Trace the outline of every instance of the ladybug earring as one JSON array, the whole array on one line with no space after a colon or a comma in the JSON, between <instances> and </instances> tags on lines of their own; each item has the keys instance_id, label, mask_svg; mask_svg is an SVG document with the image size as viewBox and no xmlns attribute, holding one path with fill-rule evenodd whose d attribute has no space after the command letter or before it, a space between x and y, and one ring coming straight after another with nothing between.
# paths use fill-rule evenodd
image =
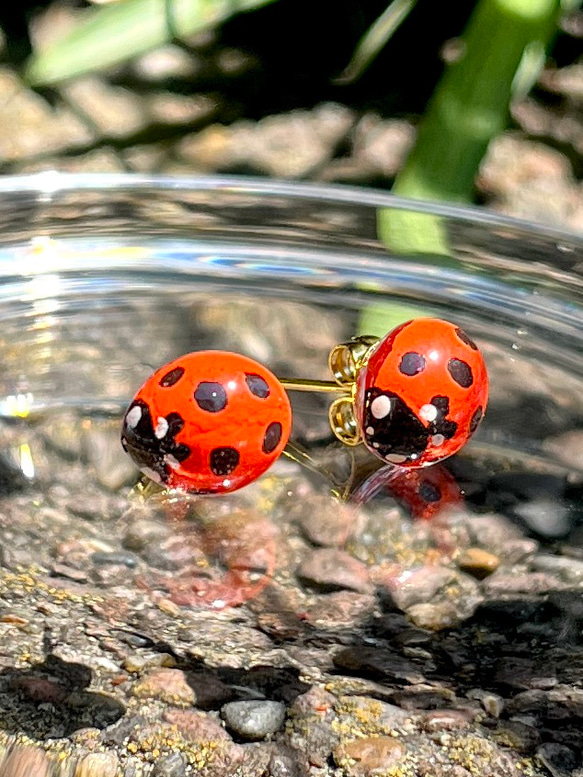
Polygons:
<instances>
[{"instance_id":1,"label":"ladybug earring","mask_svg":"<svg viewBox=\"0 0 583 777\"><path fill-rule=\"evenodd\" d=\"M486 409L488 390L487 371L477 346L459 327L438 319L415 319L396 328L381 340L365 336L334 347L328 360L335 381L279 380L261 364L241 355L217 351L205 351L188 354L162 367L147 380L130 404L123 421L122 445L145 475L164 486L200 493L222 494L243 487L264 473L284 450L291 430L291 407L285 390L323 391L340 394L329 407L330 425L335 436L347 445L363 444L381 460L403 467L421 467L440 461L457 452L475 432Z\"/></svg>"},{"instance_id":2,"label":"ladybug earring","mask_svg":"<svg viewBox=\"0 0 583 777\"><path fill-rule=\"evenodd\" d=\"M204 494L219 494L236 490L253 481L266 471L282 452L289 438L292 416L290 402L282 385L270 371L256 361L238 354L219 351L202 351L185 355L159 369L144 384L135 396L124 417L121 444L144 474L154 481L168 487Z\"/></svg>"},{"instance_id":3,"label":"ladybug earring","mask_svg":"<svg viewBox=\"0 0 583 777\"><path fill-rule=\"evenodd\" d=\"M477 346L463 330L451 323L439 319L426 318L412 320L397 327L383 338L361 337L339 345L330 352L329 364L336 381L322 384L306 381L282 381L288 389L337 391L342 393L331 405L329 411L331 428L337 438L348 445L363 444L374 454L386 462L404 467L417 467L430 465L451 456L462 448L477 429L484 415L488 399L488 379L484 360Z\"/></svg>"}]
</instances>

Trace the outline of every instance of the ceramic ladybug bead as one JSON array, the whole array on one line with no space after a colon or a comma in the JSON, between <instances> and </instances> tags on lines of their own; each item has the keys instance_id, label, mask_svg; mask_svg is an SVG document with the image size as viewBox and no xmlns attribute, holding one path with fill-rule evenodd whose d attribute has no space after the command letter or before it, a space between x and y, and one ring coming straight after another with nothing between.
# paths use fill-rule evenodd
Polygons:
<instances>
[{"instance_id":1,"label":"ceramic ladybug bead","mask_svg":"<svg viewBox=\"0 0 583 777\"><path fill-rule=\"evenodd\" d=\"M283 451L291 431L291 408L286 392L275 376L262 365L245 356L221 351L202 351L185 355L162 367L145 382L132 401L124 417L122 433L122 445L141 470L153 480L166 486L191 492L217 494L238 490L264 473Z\"/></svg>"},{"instance_id":2,"label":"ceramic ladybug bead","mask_svg":"<svg viewBox=\"0 0 583 777\"><path fill-rule=\"evenodd\" d=\"M385 461L405 467L426 466L451 456L465 444L477 428L484 414L488 398L488 378L483 358L474 342L456 325L439 319L427 318L410 321L396 328L375 346L358 375L355 403L356 415L364 443L369 450Z\"/></svg>"}]
</instances>

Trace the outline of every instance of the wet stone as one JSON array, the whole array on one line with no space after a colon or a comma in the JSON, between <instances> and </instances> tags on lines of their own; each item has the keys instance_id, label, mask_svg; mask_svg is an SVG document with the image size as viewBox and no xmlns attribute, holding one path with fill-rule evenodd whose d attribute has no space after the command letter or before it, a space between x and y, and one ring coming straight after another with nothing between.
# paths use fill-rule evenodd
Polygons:
<instances>
[{"instance_id":1,"label":"wet stone","mask_svg":"<svg viewBox=\"0 0 583 777\"><path fill-rule=\"evenodd\" d=\"M125 535L122 541L123 546L129 550L140 552L150 545L154 545L167 538L171 532L171 527L160 522L146 519L142 519L136 521L129 526Z\"/></svg>"},{"instance_id":2,"label":"wet stone","mask_svg":"<svg viewBox=\"0 0 583 777\"><path fill-rule=\"evenodd\" d=\"M299 515L299 524L304 535L314 544L327 547L341 547L358 528L360 520L360 513L353 505L343 504L331 499L327 496L313 496L306 500L301 500L290 511L289 517L293 519L296 513Z\"/></svg>"},{"instance_id":3,"label":"wet stone","mask_svg":"<svg viewBox=\"0 0 583 777\"><path fill-rule=\"evenodd\" d=\"M331 591L339 589L348 589L363 593L369 593L371 589L368 570L365 564L355 559L343 551L325 548L313 551L307 555L296 571L298 578L306 584L320 589Z\"/></svg>"},{"instance_id":4,"label":"wet stone","mask_svg":"<svg viewBox=\"0 0 583 777\"><path fill-rule=\"evenodd\" d=\"M285 719L286 711L285 705L279 701L238 701L225 704L221 709L221 714L228 728L244 739L255 740L260 740L280 729Z\"/></svg>"},{"instance_id":5,"label":"wet stone","mask_svg":"<svg viewBox=\"0 0 583 777\"><path fill-rule=\"evenodd\" d=\"M454 570L441 566L428 565L415 569L406 569L399 567L387 569L372 570L371 576L375 583L388 590L395 605L402 610L406 610L417 604L427 602L433 598L439 590L452 581L454 577Z\"/></svg>"},{"instance_id":6,"label":"wet stone","mask_svg":"<svg viewBox=\"0 0 583 777\"><path fill-rule=\"evenodd\" d=\"M320 596L314 605L308 609L306 616L307 621L320 628L348 628L373 613L376 602L375 596L349 591L340 591Z\"/></svg>"},{"instance_id":7,"label":"wet stone","mask_svg":"<svg viewBox=\"0 0 583 777\"><path fill-rule=\"evenodd\" d=\"M344 769L345 773L351 777L372 777L385 771L402 759L406 752L405 745L396 739L386 736L364 737L341 743L334 751L334 760L336 764Z\"/></svg>"}]
</instances>

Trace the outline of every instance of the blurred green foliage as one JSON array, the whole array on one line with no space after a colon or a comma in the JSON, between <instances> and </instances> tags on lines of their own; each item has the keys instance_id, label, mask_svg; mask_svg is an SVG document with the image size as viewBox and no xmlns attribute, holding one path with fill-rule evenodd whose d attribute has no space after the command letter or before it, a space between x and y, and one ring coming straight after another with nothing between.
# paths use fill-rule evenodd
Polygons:
<instances>
[{"instance_id":1,"label":"blurred green foliage","mask_svg":"<svg viewBox=\"0 0 583 777\"><path fill-rule=\"evenodd\" d=\"M530 88L544 63L547 51L557 31L560 13L578 8L581 0L476 0L465 31L452 47L453 53L441 79L423 115L417 142L395 182L394 191L403 196L430 200L471 201L476 173L490 141L506 127L511 99ZM219 27L232 17L254 11L275 2L271 0L114 0L86 11L75 29L46 49L34 53L26 69L26 78L34 86L54 85L68 79L127 61L151 49L173 40L187 39L195 34ZM359 41L352 55L346 53L347 66L335 80L337 86L352 84L359 79L384 47L391 46L390 39L415 8L418 20L429 12L428 0L392 0ZM438 254L447 253L447 247L438 227L423 218L415 226L387 221L388 216L380 212L378 232L387 245ZM293 41L302 59L302 39ZM387 75L387 85L399 77L397 73ZM330 34L334 35L335 19L330 18ZM416 55L413 51L408 68L414 67Z\"/></svg>"}]
</instances>

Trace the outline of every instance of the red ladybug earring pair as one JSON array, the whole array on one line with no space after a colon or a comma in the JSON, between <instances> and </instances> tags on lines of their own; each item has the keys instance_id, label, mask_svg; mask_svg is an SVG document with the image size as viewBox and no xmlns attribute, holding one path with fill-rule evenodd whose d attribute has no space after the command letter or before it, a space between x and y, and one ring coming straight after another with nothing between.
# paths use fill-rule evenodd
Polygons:
<instances>
[{"instance_id":1,"label":"red ladybug earring pair","mask_svg":"<svg viewBox=\"0 0 583 777\"><path fill-rule=\"evenodd\" d=\"M145 475L166 487L201 494L220 494L240 489L264 473L284 450L291 432L292 412L286 389L324 391L338 393L329 410L331 428L336 437L350 446L362 443L383 461L402 467L422 467L441 461L459 450L475 432L485 412L488 396L488 378L483 358L474 342L458 326L439 319L414 319L394 329L382 339L361 337L335 347L328 358L334 381L280 380L265 367L244 355L219 351L201 351L185 355L157 370L138 391L123 418L122 445Z\"/></svg>"}]
</instances>

